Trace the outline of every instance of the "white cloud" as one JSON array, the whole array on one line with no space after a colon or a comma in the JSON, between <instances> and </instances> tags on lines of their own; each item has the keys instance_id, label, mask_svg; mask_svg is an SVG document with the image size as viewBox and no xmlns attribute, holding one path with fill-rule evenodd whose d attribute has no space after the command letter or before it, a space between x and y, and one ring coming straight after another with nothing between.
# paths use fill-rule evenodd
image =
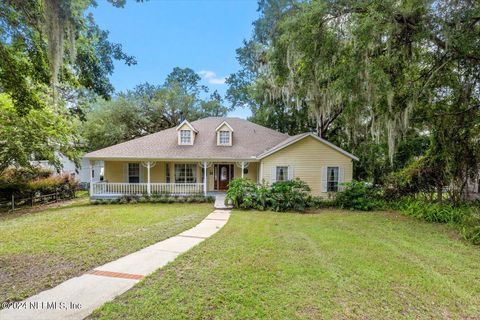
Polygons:
<instances>
[{"instance_id":1,"label":"white cloud","mask_svg":"<svg viewBox=\"0 0 480 320\"><path fill-rule=\"evenodd\" d=\"M202 70L197 73L210 84L214 84L218 85L225 84L226 78L224 77L217 77L216 73L212 71L208 70Z\"/></svg>"}]
</instances>

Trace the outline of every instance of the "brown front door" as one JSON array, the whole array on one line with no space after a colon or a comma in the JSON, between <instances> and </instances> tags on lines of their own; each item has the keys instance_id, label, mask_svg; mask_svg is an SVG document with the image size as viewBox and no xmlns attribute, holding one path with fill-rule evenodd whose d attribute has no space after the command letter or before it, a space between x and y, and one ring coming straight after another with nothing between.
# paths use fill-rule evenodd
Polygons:
<instances>
[{"instance_id":1,"label":"brown front door","mask_svg":"<svg viewBox=\"0 0 480 320\"><path fill-rule=\"evenodd\" d=\"M217 178L218 186L218 190L226 190L228 189L228 185L232 177L231 171L231 165L227 164L219 164L217 168L217 174L218 174Z\"/></svg>"}]
</instances>

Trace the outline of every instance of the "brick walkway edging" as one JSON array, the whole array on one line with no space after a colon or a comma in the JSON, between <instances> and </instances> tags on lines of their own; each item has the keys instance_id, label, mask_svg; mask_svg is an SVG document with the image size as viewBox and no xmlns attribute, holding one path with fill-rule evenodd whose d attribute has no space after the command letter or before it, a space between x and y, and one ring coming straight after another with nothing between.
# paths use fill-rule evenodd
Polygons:
<instances>
[{"instance_id":1,"label":"brick walkway edging","mask_svg":"<svg viewBox=\"0 0 480 320\"><path fill-rule=\"evenodd\" d=\"M47 290L18 303L15 307L0 310L0 319L5 320L43 320L84 319L96 309L105 303L112 300L117 296L127 291L146 276L156 271L175 259L179 255L187 251L214 234L226 224L230 216L230 211L226 208L222 207L215 210L194 227L179 234L99 267L83 275L68 280L51 289Z\"/></svg>"}]
</instances>

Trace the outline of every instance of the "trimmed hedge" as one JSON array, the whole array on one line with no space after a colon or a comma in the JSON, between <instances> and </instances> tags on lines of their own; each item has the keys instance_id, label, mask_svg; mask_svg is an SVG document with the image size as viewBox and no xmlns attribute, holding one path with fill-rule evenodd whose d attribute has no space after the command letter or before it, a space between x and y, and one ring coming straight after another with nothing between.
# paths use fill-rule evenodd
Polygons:
<instances>
[{"instance_id":1,"label":"trimmed hedge","mask_svg":"<svg viewBox=\"0 0 480 320\"><path fill-rule=\"evenodd\" d=\"M156 195L150 196L144 195L146 196L123 196L119 198L113 199L104 199L90 200L91 204L97 205L104 204L122 204L133 203L131 204L140 203L213 203L215 199L213 196L196 195L190 196L159 195L157 197Z\"/></svg>"}]
</instances>

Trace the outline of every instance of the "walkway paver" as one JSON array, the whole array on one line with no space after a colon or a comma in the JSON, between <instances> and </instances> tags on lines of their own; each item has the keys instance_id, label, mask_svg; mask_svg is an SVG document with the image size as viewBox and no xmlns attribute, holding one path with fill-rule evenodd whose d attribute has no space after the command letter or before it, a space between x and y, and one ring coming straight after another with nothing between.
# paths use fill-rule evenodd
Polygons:
<instances>
[{"instance_id":1,"label":"walkway paver","mask_svg":"<svg viewBox=\"0 0 480 320\"><path fill-rule=\"evenodd\" d=\"M152 245L114 261L98 267L86 274L70 279L51 289L47 290L18 303L15 308L0 310L0 320L6 320L13 319L17 320L30 319L40 320L75 319L82 319L89 315L92 311L130 289L145 276L150 274L172 261L180 254L190 249L215 233L223 227L228 221L230 214L221 200L220 210L215 210L196 226L178 235ZM217 201L214 207L217 208Z\"/></svg>"}]
</instances>

